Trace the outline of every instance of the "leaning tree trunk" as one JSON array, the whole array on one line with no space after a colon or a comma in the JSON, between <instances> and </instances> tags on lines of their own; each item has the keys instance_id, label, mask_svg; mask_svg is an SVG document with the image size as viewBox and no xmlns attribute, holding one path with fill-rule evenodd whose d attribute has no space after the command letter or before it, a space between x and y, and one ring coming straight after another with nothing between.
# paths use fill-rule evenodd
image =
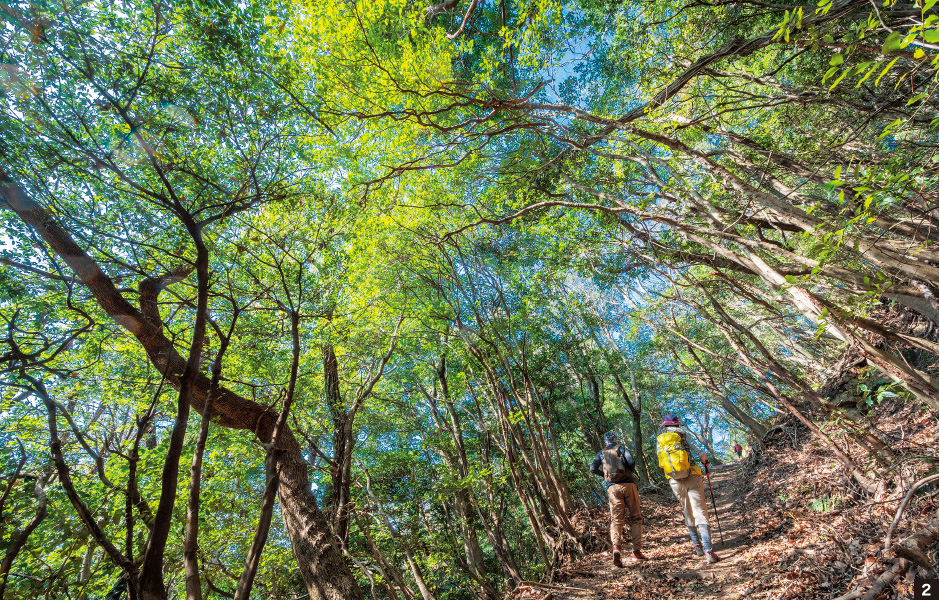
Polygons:
<instances>
[{"instance_id":1,"label":"leaning tree trunk","mask_svg":"<svg viewBox=\"0 0 939 600\"><path fill-rule=\"evenodd\" d=\"M25 545L29 537L47 516L46 475L42 472L36 479L34 486L34 495L36 499L36 512L26 527L15 533L12 537L10 544L7 548L3 559L0 563L0 598L4 598L5 587L14 561ZM89 540L89 548L94 548L94 542Z\"/></svg>"},{"instance_id":2,"label":"leaning tree trunk","mask_svg":"<svg viewBox=\"0 0 939 600\"><path fill-rule=\"evenodd\" d=\"M468 568L481 587L485 597L495 600L499 598L499 594L489 581L482 551L477 534L477 518L472 490L463 488L456 491L454 498L454 503L467 561ZM444 452L444 457L452 471L465 479L470 474L470 467L463 441L462 424L450 396L447 368L446 354L443 354L435 370L449 420L449 427L445 427L439 414L435 399L431 397L435 423L439 429L448 431L457 451L455 457L450 451Z\"/></svg>"},{"instance_id":3,"label":"leaning tree trunk","mask_svg":"<svg viewBox=\"0 0 939 600\"><path fill-rule=\"evenodd\" d=\"M763 439L768 429L762 425L745 412L741 410L732 402L726 396L717 385L710 373L705 367L692 346L685 344L689 352L702 374L695 377L701 385L719 400L721 407L753 433L759 439Z\"/></svg>"},{"instance_id":4,"label":"leaning tree trunk","mask_svg":"<svg viewBox=\"0 0 939 600\"><path fill-rule=\"evenodd\" d=\"M352 470L351 421L340 419L335 424L333 439L334 448L333 457L334 462L330 467L330 483L331 495L323 501L329 505L323 509L327 512L329 524L334 534L344 545L348 539L350 524L350 514Z\"/></svg>"},{"instance_id":5,"label":"leaning tree trunk","mask_svg":"<svg viewBox=\"0 0 939 600\"><path fill-rule=\"evenodd\" d=\"M333 532L344 544L347 540L349 531L349 505L351 501L351 482L352 454L355 441L352 428L353 416L347 411L342 398L339 383L338 361L333 346L328 344L324 348L324 375L326 400L333 422L333 464L330 470L332 491L330 518Z\"/></svg>"},{"instance_id":6,"label":"leaning tree trunk","mask_svg":"<svg viewBox=\"0 0 939 600\"><path fill-rule=\"evenodd\" d=\"M622 397L630 414L633 426L633 435L635 443L634 457L636 466L640 479L646 483L652 482L646 461L641 424L641 398L636 390L633 373L630 373L632 388L632 397L636 399L636 403L634 404L618 375L614 373L614 379Z\"/></svg>"},{"instance_id":7,"label":"leaning tree trunk","mask_svg":"<svg viewBox=\"0 0 939 600\"><path fill-rule=\"evenodd\" d=\"M50 213L28 197L25 190L0 172L0 197L27 226L33 227L53 253L62 259L88 289L96 302L112 319L136 338L156 368L165 375L166 381L178 389L187 363L165 334L156 309L155 298L141 298L141 309L136 308L118 291L113 281L55 220ZM332 540L331 530L312 493L306 464L299 445L289 428L285 428L278 445L280 451L277 466L280 477L279 498L287 532L310 598L317 600L363 599L362 593L348 565ZM214 399L212 416L221 426L252 431L265 444L271 439L277 414L264 406L223 388ZM202 415L210 386L210 379L201 373L196 373L192 380L191 406Z\"/></svg>"},{"instance_id":8,"label":"leaning tree trunk","mask_svg":"<svg viewBox=\"0 0 939 600\"><path fill-rule=\"evenodd\" d=\"M810 419L782 394L750 353L740 344L734 338L727 329L716 321L712 321L736 352L739 360L763 380L763 385L768 389L778 402L784 406L813 433L818 436L841 461L861 487L879 497L883 493L884 481L878 482L869 477L855 460L844 451ZM818 399L813 390L799 381L797 377L772 357L765 347L753 334L730 317L717 302L712 300L712 304L718 312L722 320L738 331L752 342L766 362L765 367L772 373L796 389L800 390L810 403L818 407Z\"/></svg>"}]
</instances>

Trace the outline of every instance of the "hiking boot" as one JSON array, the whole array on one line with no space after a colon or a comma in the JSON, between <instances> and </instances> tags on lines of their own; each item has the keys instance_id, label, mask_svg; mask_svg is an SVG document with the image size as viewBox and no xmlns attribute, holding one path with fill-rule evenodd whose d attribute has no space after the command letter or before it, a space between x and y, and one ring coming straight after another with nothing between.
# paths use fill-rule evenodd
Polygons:
<instances>
[{"instance_id":1,"label":"hiking boot","mask_svg":"<svg viewBox=\"0 0 939 600\"><path fill-rule=\"evenodd\" d=\"M705 554L702 545L695 545L693 548L694 554L699 557L704 557Z\"/></svg>"},{"instance_id":2,"label":"hiking boot","mask_svg":"<svg viewBox=\"0 0 939 600\"><path fill-rule=\"evenodd\" d=\"M719 562L720 558L716 554L716 553L712 551L708 551L705 553L705 557L707 564L713 564Z\"/></svg>"},{"instance_id":3,"label":"hiking boot","mask_svg":"<svg viewBox=\"0 0 939 600\"><path fill-rule=\"evenodd\" d=\"M640 551L633 551L630 559L634 562L650 560Z\"/></svg>"},{"instance_id":4,"label":"hiking boot","mask_svg":"<svg viewBox=\"0 0 939 600\"><path fill-rule=\"evenodd\" d=\"M614 548L613 553L613 562L614 566L619 567L623 567L620 551L618 548Z\"/></svg>"}]
</instances>

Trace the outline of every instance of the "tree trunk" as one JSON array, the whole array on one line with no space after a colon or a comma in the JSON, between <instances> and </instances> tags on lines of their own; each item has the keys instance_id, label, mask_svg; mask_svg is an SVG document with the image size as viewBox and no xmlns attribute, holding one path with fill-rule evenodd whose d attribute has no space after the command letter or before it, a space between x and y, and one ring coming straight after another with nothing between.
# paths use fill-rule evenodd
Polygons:
<instances>
[{"instance_id":1,"label":"tree trunk","mask_svg":"<svg viewBox=\"0 0 939 600\"><path fill-rule=\"evenodd\" d=\"M345 544L348 538L350 521L349 506L351 499L351 480L352 458L355 441L352 423L353 417L347 410L342 398L339 383L338 362L333 346L328 344L324 348L324 372L326 401L333 421L333 464L330 471L332 487L331 509L330 514L333 533Z\"/></svg>"},{"instance_id":2,"label":"tree trunk","mask_svg":"<svg viewBox=\"0 0 939 600\"><path fill-rule=\"evenodd\" d=\"M618 375L614 373L614 379L627 408L630 413L633 426L633 437L635 442L634 457L636 466L640 479L646 483L651 483L652 481L649 471L647 467L641 423L641 398L636 390L634 376L632 372L630 372L632 391L632 398L637 399L634 405L630 396L626 391L621 380Z\"/></svg>"},{"instance_id":3,"label":"tree trunk","mask_svg":"<svg viewBox=\"0 0 939 600\"><path fill-rule=\"evenodd\" d=\"M738 354L739 360L763 379L763 384L777 400L787 408L792 414L815 434L820 437L842 462L862 488L878 496L883 492L883 482L879 484L868 477L853 458L846 453L827 435L818 428L816 424L797 408L779 391L766 373L756 365L753 357L739 344L725 327L715 323L723 335ZM719 313L722 319L749 339L768 362L770 372L789 384L803 392L811 403L817 405L817 398L812 398L814 391L804 385L790 372L773 358L759 340L748 330L731 318L715 300L711 298L712 304Z\"/></svg>"},{"instance_id":4,"label":"tree trunk","mask_svg":"<svg viewBox=\"0 0 939 600\"><path fill-rule=\"evenodd\" d=\"M610 429L605 415L603 411L603 402L601 385L596 376L588 366L586 378L584 378L587 385L587 395L590 401L590 406L585 406L585 413L590 420L592 425L592 434L598 445L597 451L602 449L604 444L604 434Z\"/></svg>"},{"instance_id":5,"label":"tree trunk","mask_svg":"<svg viewBox=\"0 0 939 600\"><path fill-rule=\"evenodd\" d=\"M345 559L332 540L331 530L319 508L312 493L306 464L299 445L289 428L285 428L279 443L278 471L281 478L278 493L287 531L307 590L313 600L356 600L364 597ZM33 227L54 254L61 258L89 290L97 303L112 319L134 336L146 352L150 360L174 387L179 388L186 362L163 332L162 323L147 317L124 298L111 280L94 261L54 219L48 212L28 197L24 189L0 171L0 197L26 225ZM233 429L245 429L254 432L261 441L268 442L273 432L276 413L253 401L222 387L213 407L220 425ZM192 383L192 393L189 399L194 409L202 413L209 388L210 379L201 373L195 373Z\"/></svg>"},{"instance_id":6,"label":"tree trunk","mask_svg":"<svg viewBox=\"0 0 939 600\"><path fill-rule=\"evenodd\" d=\"M372 556L383 576L383 583L389 596L394 600L398 600L397 593L392 585L392 581L398 588L398 589L405 598L409 599L414 597L414 593L406 584L400 574L385 558L371 534L368 520L357 517L356 519L360 529L366 538L372 551Z\"/></svg>"},{"instance_id":7,"label":"tree trunk","mask_svg":"<svg viewBox=\"0 0 939 600\"><path fill-rule=\"evenodd\" d=\"M384 523L389 534L394 538L405 554L408 565L423 600L436 600L436 598L427 586L423 576L414 558L413 552L407 539L404 538L396 528L385 510L380 500L373 492L371 486L371 480L367 469L364 469L366 480L365 490L373 504L377 509L380 516Z\"/></svg>"},{"instance_id":8,"label":"tree trunk","mask_svg":"<svg viewBox=\"0 0 939 600\"><path fill-rule=\"evenodd\" d=\"M699 383L718 399L722 408L746 427L760 440L765 436L767 429L731 402L723 393L711 376L692 346L686 344L686 347L697 366L701 371L700 375L695 376Z\"/></svg>"},{"instance_id":9,"label":"tree trunk","mask_svg":"<svg viewBox=\"0 0 939 600\"><path fill-rule=\"evenodd\" d=\"M37 509L33 517L24 529L14 535L0 565L0 598L5 598L4 593L10 570L14 561L24 546L29 537L47 516L47 499L45 487L46 483L45 474L41 474L37 477L34 487L34 493L37 503ZM89 548L94 549L94 542L89 540Z\"/></svg>"},{"instance_id":10,"label":"tree trunk","mask_svg":"<svg viewBox=\"0 0 939 600\"><path fill-rule=\"evenodd\" d=\"M736 419L754 434L759 440L765 435L767 429L745 412L740 409L723 394L719 394L718 397L721 406L725 411Z\"/></svg>"},{"instance_id":11,"label":"tree trunk","mask_svg":"<svg viewBox=\"0 0 939 600\"><path fill-rule=\"evenodd\" d=\"M488 579L485 565L476 530L477 518L472 490L461 488L454 495L454 506L466 557L467 566L473 577L482 587L485 597L496 600L500 597ZM446 354L443 354L435 369L441 393L449 419L449 427L446 427L439 414L436 398L428 394L432 406L434 421L438 428L448 432L457 451L455 456L446 449L441 453L452 472L457 473L462 477L468 477L470 467L463 442L462 426L450 396L447 369Z\"/></svg>"}]
</instances>

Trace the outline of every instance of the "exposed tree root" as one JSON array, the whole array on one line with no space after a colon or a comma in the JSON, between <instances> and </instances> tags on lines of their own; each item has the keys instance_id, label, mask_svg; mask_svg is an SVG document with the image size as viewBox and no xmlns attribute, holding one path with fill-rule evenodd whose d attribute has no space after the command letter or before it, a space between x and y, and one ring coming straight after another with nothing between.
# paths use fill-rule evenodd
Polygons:
<instances>
[{"instance_id":1,"label":"exposed tree root","mask_svg":"<svg viewBox=\"0 0 939 600\"><path fill-rule=\"evenodd\" d=\"M846 594L839 597L834 600L873 600L879 596L898 578L904 575L908 570L910 565L909 561L901 558L898 562L876 579L873 585L867 590L856 589Z\"/></svg>"},{"instance_id":2,"label":"exposed tree root","mask_svg":"<svg viewBox=\"0 0 939 600\"><path fill-rule=\"evenodd\" d=\"M928 556L925 551L927 547L939 540L939 516L931 520L923 529L901 541L894 545L893 549L897 556L917 564L927 569L932 569L934 566L933 562Z\"/></svg>"}]
</instances>

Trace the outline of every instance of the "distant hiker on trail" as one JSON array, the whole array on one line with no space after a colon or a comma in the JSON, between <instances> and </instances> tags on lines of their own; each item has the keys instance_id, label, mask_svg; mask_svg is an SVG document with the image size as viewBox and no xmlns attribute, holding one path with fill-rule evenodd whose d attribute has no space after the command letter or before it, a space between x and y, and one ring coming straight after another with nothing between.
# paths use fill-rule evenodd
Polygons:
<instances>
[{"instance_id":1,"label":"distant hiker on trail","mask_svg":"<svg viewBox=\"0 0 939 600\"><path fill-rule=\"evenodd\" d=\"M664 417L657 440L657 454L660 467L664 470L674 494L681 504L684 516L695 554L706 558L707 563L711 564L721 560L713 551L710 536L708 511L703 479L701 469L691 464L692 452L687 440L687 434L676 415L669 414ZM700 454L701 464L707 464L706 454Z\"/></svg>"},{"instance_id":2,"label":"distant hiker on trail","mask_svg":"<svg viewBox=\"0 0 939 600\"><path fill-rule=\"evenodd\" d=\"M738 458L742 457L742 451L743 449L739 443L735 443L734 447L733 448L734 452L737 454Z\"/></svg>"},{"instance_id":3,"label":"distant hiker on trail","mask_svg":"<svg viewBox=\"0 0 939 600\"><path fill-rule=\"evenodd\" d=\"M623 567L620 547L628 510L633 561L648 560L641 550L642 526L642 519L639 502L638 488L634 480L635 462L630 452L623 446L619 445L615 432L610 431L604 434L605 448L596 455L591 465L591 472L603 478L610 505L610 515L611 519L610 534L613 547L613 564L618 567Z\"/></svg>"}]
</instances>

